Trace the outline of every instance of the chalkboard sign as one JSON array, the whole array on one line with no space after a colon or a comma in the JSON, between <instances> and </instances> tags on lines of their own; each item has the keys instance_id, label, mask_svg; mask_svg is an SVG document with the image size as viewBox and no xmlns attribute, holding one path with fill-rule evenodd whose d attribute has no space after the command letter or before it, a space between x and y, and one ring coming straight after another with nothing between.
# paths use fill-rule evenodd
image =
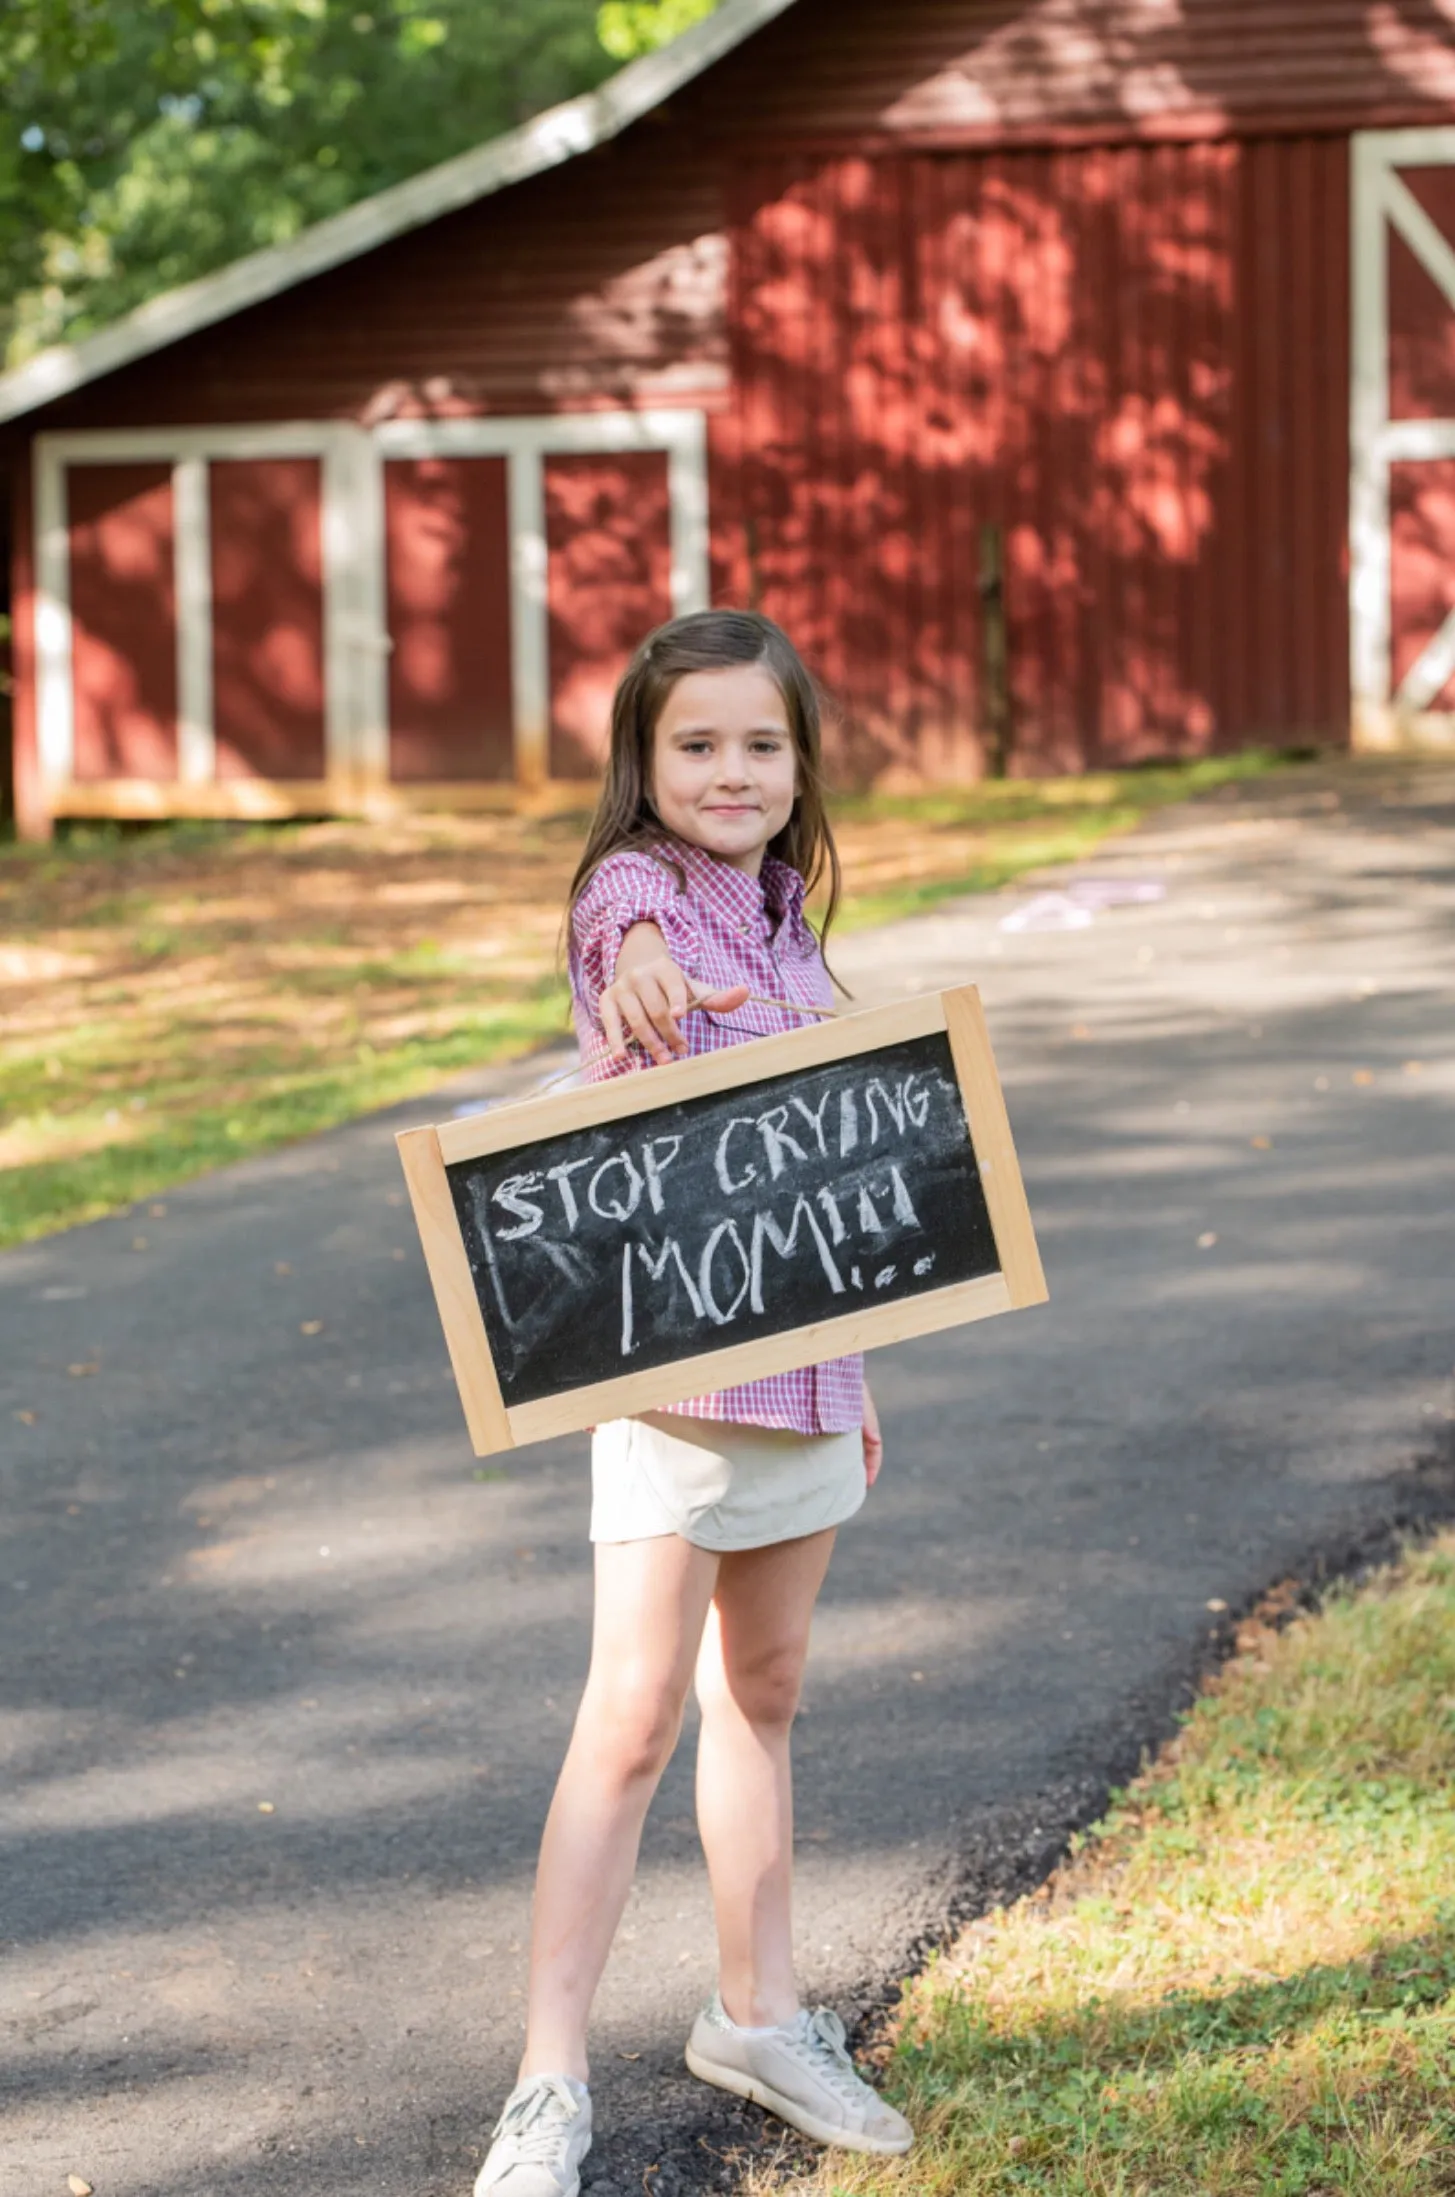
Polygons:
<instances>
[{"instance_id":1,"label":"chalkboard sign","mask_svg":"<svg viewBox=\"0 0 1455 2197\"><path fill-rule=\"evenodd\" d=\"M968 989L882 1009L400 1137L401 1152L472 1437L479 1454L1039 1299L1046 1293L977 995Z\"/></svg>"}]
</instances>

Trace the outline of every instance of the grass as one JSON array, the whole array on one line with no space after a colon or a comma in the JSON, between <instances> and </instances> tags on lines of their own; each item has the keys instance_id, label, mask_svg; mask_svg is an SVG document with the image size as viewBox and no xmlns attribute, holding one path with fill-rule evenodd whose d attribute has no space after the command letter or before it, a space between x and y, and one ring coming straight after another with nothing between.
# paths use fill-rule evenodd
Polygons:
<instances>
[{"instance_id":1,"label":"grass","mask_svg":"<svg viewBox=\"0 0 1455 2197\"><path fill-rule=\"evenodd\" d=\"M120 1210L221 1163L276 1146L425 1090L453 1071L514 1055L566 1027L566 997L555 962L561 906L585 826L585 816L417 817L383 825L344 823L244 828L191 824L149 830L81 829L50 847L0 846L0 1012L7 1038L0 1064L0 1246ZM842 801L835 816L850 889L842 920L850 927L887 920L1076 857L1160 805L1279 768L1279 757L1258 752L1186 766Z\"/></svg>"},{"instance_id":2,"label":"grass","mask_svg":"<svg viewBox=\"0 0 1455 2197\"><path fill-rule=\"evenodd\" d=\"M125 1207L214 1166L320 1130L428 1088L456 1070L516 1053L563 1029L566 995L554 968L560 896L580 834L576 823L483 821L478 827L434 819L399 829L334 824L227 832L190 827L142 835L84 834L48 850L9 849L0 861L0 981L6 976L7 1045L0 1061L0 1242L16 1242Z\"/></svg>"},{"instance_id":3,"label":"grass","mask_svg":"<svg viewBox=\"0 0 1455 2197\"><path fill-rule=\"evenodd\" d=\"M1201 1694L1174 1743L1113 1805L1046 1887L978 1924L906 1988L888 2061L891 2090L922 2132L911 2158L891 2164L828 2157L820 2173L790 2185L803 2197L1011 2197L1430 2197L1455 2190L1455 1535L1449 1535L1283 1627L1292 1592L1273 1595L1239 1631L1236 1656Z\"/></svg>"}]
</instances>

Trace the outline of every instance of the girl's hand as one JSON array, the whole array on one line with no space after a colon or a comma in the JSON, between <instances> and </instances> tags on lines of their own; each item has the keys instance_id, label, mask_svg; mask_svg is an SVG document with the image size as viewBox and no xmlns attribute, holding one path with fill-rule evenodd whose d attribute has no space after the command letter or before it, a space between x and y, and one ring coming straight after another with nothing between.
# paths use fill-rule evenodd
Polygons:
<instances>
[{"instance_id":1,"label":"girl's hand","mask_svg":"<svg viewBox=\"0 0 1455 2197\"><path fill-rule=\"evenodd\" d=\"M864 1390L863 1443L866 1484L872 1488L879 1476L883 1461L883 1444L877 1410L867 1383Z\"/></svg>"},{"instance_id":2,"label":"girl's hand","mask_svg":"<svg viewBox=\"0 0 1455 2197\"><path fill-rule=\"evenodd\" d=\"M677 1024L692 1005L728 1012L744 1003L749 995L746 985L714 991L698 986L671 959L658 926L645 921L630 928L623 941L613 982L601 992L598 1009L609 1051L616 1060L625 1060L631 1039L635 1039L657 1065L688 1053L688 1043Z\"/></svg>"}]
</instances>

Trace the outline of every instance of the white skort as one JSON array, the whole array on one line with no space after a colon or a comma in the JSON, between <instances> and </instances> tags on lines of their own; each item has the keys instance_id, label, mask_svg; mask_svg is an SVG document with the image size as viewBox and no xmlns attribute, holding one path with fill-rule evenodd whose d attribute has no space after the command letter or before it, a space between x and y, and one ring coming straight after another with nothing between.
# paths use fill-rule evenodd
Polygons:
<instances>
[{"instance_id":1,"label":"white skort","mask_svg":"<svg viewBox=\"0 0 1455 2197\"><path fill-rule=\"evenodd\" d=\"M822 1435L701 1420L670 1413L651 1413L599 1425L593 1434L591 1540L617 1542L677 1534L704 1550L727 1553L796 1539L841 1524L861 1507L866 1495L862 1429Z\"/></svg>"}]
</instances>

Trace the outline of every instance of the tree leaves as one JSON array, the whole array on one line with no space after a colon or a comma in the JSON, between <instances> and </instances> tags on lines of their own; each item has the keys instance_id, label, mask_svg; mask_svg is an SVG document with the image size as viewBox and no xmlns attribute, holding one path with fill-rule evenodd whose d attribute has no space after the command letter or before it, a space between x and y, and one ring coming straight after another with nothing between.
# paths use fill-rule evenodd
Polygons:
<instances>
[{"instance_id":1,"label":"tree leaves","mask_svg":"<svg viewBox=\"0 0 1455 2197\"><path fill-rule=\"evenodd\" d=\"M476 144L601 81L617 58L597 37L595 0L134 0L122 9L100 0L8 0L0 13L0 346L11 365L55 340L70 340L104 325L153 294L295 234L309 223ZM653 18L692 12L693 0L629 11Z\"/></svg>"},{"instance_id":2,"label":"tree leaves","mask_svg":"<svg viewBox=\"0 0 1455 2197\"><path fill-rule=\"evenodd\" d=\"M597 29L602 47L617 60L627 61L666 45L676 36L714 12L719 0L605 0L598 10Z\"/></svg>"}]
</instances>

